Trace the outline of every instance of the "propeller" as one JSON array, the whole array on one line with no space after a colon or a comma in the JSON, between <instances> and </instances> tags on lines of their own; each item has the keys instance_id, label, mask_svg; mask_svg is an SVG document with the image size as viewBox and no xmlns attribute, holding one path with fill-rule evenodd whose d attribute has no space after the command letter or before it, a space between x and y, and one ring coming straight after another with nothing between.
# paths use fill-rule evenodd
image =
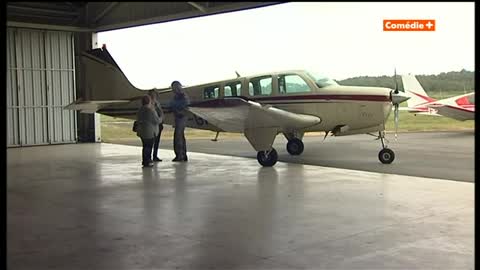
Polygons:
<instances>
[{"instance_id":1,"label":"propeller","mask_svg":"<svg viewBox=\"0 0 480 270\"><path fill-rule=\"evenodd\" d=\"M395 92L393 93L398 94L398 84L396 74L396 68L394 68L394 74L395 88Z\"/></svg>"},{"instance_id":2,"label":"propeller","mask_svg":"<svg viewBox=\"0 0 480 270\"><path fill-rule=\"evenodd\" d=\"M394 115L395 133L395 141L397 141L398 124L399 118L399 103L394 104L395 107L394 111ZM394 74L395 88L394 93L397 94L398 94L398 84L396 74L396 68L394 68Z\"/></svg>"},{"instance_id":3,"label":"propeller","mask_svg":"<svg viewBox=\"0 0 480 270\"><path fill-rule=\"evenodd\" d=\"M409 99L409 97L403 94L399 93L398 84L396 76L396 69L395 67L394 72L395 89L390 92L390 98L394 107L394 114L395 134L395 140L397 140L398 125L399 117L399 104Z\"/></svg>"}]
</instances>

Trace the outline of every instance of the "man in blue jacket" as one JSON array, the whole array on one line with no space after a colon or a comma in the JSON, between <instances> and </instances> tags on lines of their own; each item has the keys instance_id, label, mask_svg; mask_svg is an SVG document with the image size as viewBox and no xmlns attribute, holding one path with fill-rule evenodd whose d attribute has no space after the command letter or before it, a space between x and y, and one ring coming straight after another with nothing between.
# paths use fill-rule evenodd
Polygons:
<instances>
[{"instance_id":1,"label":"man in blue jacket","mask_svg":"<svg viewBox=\"0 0 480 270\"><path fill-rule=\"evenodd\" d=\"M170 103L171 108L175 118L174 142L174 146L175 158L171 161L177 162L188 161L186 151L186 142L184 133L187 119L186 114L186 110L190 102L188 96L184 92L182 85L179 81L173 81L171 85L174 95L174 96Z\"/></svg>"}]
</instances>

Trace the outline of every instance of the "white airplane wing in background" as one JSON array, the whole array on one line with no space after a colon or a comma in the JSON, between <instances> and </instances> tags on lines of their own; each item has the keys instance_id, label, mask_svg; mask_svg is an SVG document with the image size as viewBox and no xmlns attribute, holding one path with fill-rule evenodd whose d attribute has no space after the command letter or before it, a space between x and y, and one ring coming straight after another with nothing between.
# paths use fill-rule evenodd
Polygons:
<instances>
[{"instance_id":1,"label":"white airplane wing in background","mask_svg":"<svg viewBox=\"0 0 480 270\"><path fill-rule=\"evenodd\" d=\"M425 106L425 108L415 108L403 107L399 107L399 110L402 111L407 111L416 115L420 115L437 116L443 116L437 113L439 112L435 109L437 108L432 108Z\"/></svg>"},{"instance_id":2,"label":"white airplane wing in background","mask_svg":"<svg viewBox=\"0 0 480 270\"><path fill-rule=\"evenodd\" d=\"M426 104L427 107L436 110L438 114L455 119L461 121L470 120L474 120L475 110L474 98L475 92L466 94L452 97L446 99L438 100L433 103Z\"/></svg>"}]
</instances>

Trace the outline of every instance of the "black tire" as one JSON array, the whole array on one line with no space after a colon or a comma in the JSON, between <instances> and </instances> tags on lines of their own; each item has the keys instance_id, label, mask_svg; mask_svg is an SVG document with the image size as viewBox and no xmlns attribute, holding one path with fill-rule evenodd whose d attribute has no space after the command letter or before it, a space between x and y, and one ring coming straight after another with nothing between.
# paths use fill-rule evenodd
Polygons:
<instances>
[{"instance_id":1,"label":"black tire","mask_svg":"<svg viewBox=\"0 0 480 270\"><path fill-rule=\"evenodd\" d=\"M292 155L298 155L302 154L304 150L304 146L303 142L299 139L298 138L294 138L294 139L288 141L287 146L286 148L288 153Z\"/></svg>"},{"instance_id":2,"label":"black tire","mask_svg":"<svg viewBox=\"0 0 480 270\"><path fill-rule=\"evenodd\" d=\"M394 151L388 148L385 148L381 150L378 155L379 160L384 164L390 164L394 161L395 157Z\"/></svg>"},{"instance_id":3,"label":"black tire","mask_svg":"<svg viewBox=\"0 0 480 270\"><path fill-rule=\"evenodd\" d=\"M277 151L273 148L272 149L269 154L267 158L264 151L259 151L257 154L257 159L260 164L265 167L270 167L276 164L278 157Z\"/></svg>"}]
</instances>

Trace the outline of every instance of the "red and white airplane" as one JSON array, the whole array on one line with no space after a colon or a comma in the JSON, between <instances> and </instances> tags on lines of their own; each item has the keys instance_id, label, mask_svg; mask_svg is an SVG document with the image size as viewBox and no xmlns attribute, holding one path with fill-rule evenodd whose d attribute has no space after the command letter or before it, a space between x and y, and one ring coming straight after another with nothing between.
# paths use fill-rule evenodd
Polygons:
<instances>
[{"instance_id":1,"label":"red and white airplane","mask_svg":"<svg viewBox=\"0 0 480 270\"><path fill-rule=\"evenodd\" d=\"M439 100L429 97L414 75L409 74L407 75L402 75L403 86L406 94L411 98L407 100L408 107L399 108L402 110L406 110L417 115L446 116L461 121L470 120L474 120L475 116L475 92L473 92L444 99Z\"/></svg>"}]
</instances>

